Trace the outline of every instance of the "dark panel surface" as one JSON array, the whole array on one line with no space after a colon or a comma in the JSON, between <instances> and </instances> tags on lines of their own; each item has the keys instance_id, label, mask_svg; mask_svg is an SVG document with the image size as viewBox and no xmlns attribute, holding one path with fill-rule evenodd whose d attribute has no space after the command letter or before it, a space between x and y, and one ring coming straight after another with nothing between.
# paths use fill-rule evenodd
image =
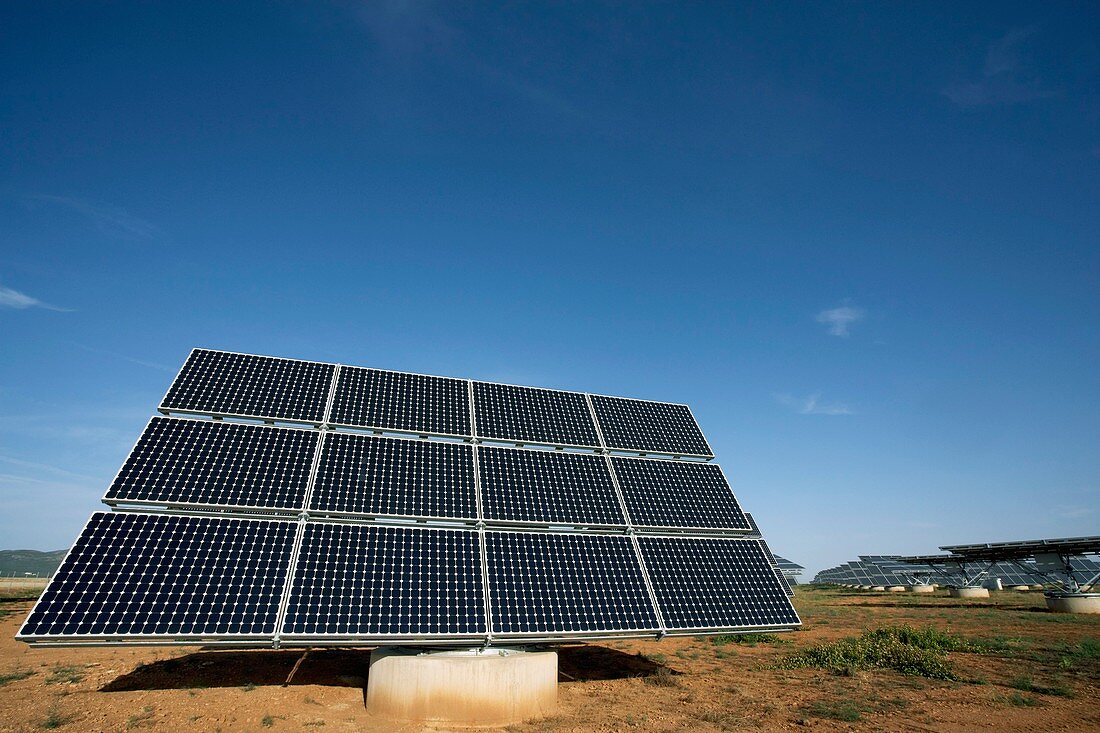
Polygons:
<instances>
[{"instance_id":1,"label":"dark panel surface","mask_svg":"<svg viewBox=\"0 0 1100 733\"><path fill-rule=\"evenodd\" d=\"M161 404L161 409L217 415L229 415L320 423L323 417L335 365L287 359L197 349L192 352Z\"/></svg>"},{"instance_id":2,"label":"dark panel surface","mask_svg":"<svg viewBox=\"0 0 1100 733\"><path fill-rule=\"evenodd\" d=\"M488 531L486 535L491 607L495 634L536 634L582 632L620 632L656 629L658 624L632 543L628 537L621 535L569 535Z\"/></svg>"},{"instance_id":3,"label":"dark panel surface","mask_svg":"<svg viewBox=\"0 0 1100 733\"><path fill-rule=\"evenodd\" d=\"M713 464L649 459L613 457L612 462L632 523L641 526L749 530L751 526L745 517L719 467Z\"/></svg>"},{"instance_id":4,"label":"dark panel surface","mask_svg":"<svg viewBox=\"0 0 1100 733\"><path fill-rule=\"evenodd\" d=\"M463 436L471 436L468 384L465 380L363 368L341 366L330 421L334 424L418 433Z\"/></svg>"},{"instance_id":5,"label":"dark panel surface","mask_svg":"<svg viewBox=\"0 0 1100 733\"><path fill-rule=\"evenodd\" d=\"M472 446L464 444L368 436L348 433L329 433L325 439L311 501L311 510L360 514L477 519L475 490Z\"/></svg>"},{"instance_id":6,"label":"dark panel surface","mask_svg":"<svg viewBox=\"0 0 1100 733\"><path fill-rule=\"evenodd\" d=\"M297 635L379 636L383 635L468 636L486 633L480 552L477 532L469 530L436 530L356 525L309 523L301 548L284 625L284 634Z\"/></svg>"},{"instance_id":7,"label":"dark panel surface","mask_svg":"<svg viewBox=\"0 0 1100 733\"><path fill-rule=\"evenodd\" d=\"M309 475L319 434L315 431L160 417L155 417L150 422L106 494L106 500L151 502L169 504L204 504L296 510L303 508Z\"/></svg>"},{"instance_id":8,"label":"dark panel surface","mask_svg":"<svg viewBox=\"0 0 1100 733\"><path fill-rule=\"evenodd\" d=\"M484 517L488 519L566 524L605 524L624 525L625 521L606 461L603 457L573 453L486 447L478 448L480 478Z\"/></svg>"},{"instance_id":9,"label":"dark panel surface","mask_svg":"<svg viewBox=\"0 0 1100 733\"><path fill-rule=\"evenodd\" d=\"M683 405L594 395L591 399L607 447L633 451L711 456L712 451L687 406Z\"/></svg>"},{"instance_id":10,"label":"dark panel surface","mask_svg":"<svg viewBox=\"0 0 1100 733\"><path fill-rule=\"evenodd\" d=\"M223 636L272 636L297 524L292 522L156 515L97 513L92 517L19 633L30 636L130 636L134 635Z\"/></svg>"},{"instance_id":11,"label":"dark panel surface","mask_svg":"<svg viewBox=\"0 0 1100 733\"><path fill-rule=\"evenodd\" d=\"M639 536L638 541L667 629L676 630L733 628L748 626L781 626L799 624L797 616L760 540Z\"/></svg>"},{"instance_id":12,"label":"dark panel surface","mask_svg":"<svg viewBox=\"0 0 1100 733\"><path fill-rule=\"evenodd\" d=\"M480 382L474 382L474 389L477 433L479 437L521 442L540 443L552 445L599 446L598 436L584 394L580 393Z\"/></svg>"}]
</instances>

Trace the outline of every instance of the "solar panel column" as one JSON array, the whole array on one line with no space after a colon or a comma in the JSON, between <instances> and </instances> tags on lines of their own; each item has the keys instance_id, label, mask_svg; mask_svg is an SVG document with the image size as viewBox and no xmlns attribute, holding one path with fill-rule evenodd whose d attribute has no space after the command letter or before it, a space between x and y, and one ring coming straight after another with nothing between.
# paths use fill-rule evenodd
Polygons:
<instances>
[{"instance_id":1,"label":"solar panel column","mask_svg":"<svg viewBox=\"0 0 1100 733\"><path fill-rule=\"evenodd\" d=\"M307 483L305 495L299 516L298 523L287 572L287 577L280 602L273 643L273 648L279 648L301 548L305 535L309 509L327 434L329 430L332 407L340 372L340 364L334 367L329 387L322 420L319 426L319 435Z\"/></svg>"}]
</instances>

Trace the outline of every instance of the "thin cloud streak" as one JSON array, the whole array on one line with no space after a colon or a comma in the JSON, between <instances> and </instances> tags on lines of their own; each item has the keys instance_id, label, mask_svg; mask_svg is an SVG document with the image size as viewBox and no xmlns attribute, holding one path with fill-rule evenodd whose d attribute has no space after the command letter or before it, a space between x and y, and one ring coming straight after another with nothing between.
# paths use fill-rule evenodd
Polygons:
<instances>
[{"instance_id":1,"label":"thin cloud streak","mask_svg":"<svg viewBox=\"0 0 1100 733\"><path fill-rule=\"evenodd\" d=\"M0 306L20 310L24 310L32 308L39 308L59 312L71 312L71 309L55 306L16 290L2 286L0 286Z\"/></svg>"},{"instance_id":2,"label":"thin cloud streak","mask_svg":"<svg viewBox=\"0 0 1100 733\"><path fill-rule=\"evenodd\" d=\"M77 343L73 343L74 346L88 352L105 356L125 361L133 364L166 372L174 372L175 369L167 365L139 359L116 352L89 346Z\"/></svg>"},{"instance_id":3,"label":"thin cloud streak","mask_svg":"<svg viewBox=\"0 0 1100 733\"><path fill-rule=\"evenodd\" d=\"M815 321L828 325L828 332L832 335L840 337L846 337L850 335L850 327L855 323L863 319L866 314L864 310L853 306L842 306L822 311L815 316Z\"/></svg>"},{"instance_id":4,"label":"thin cloud streak","mask_svg":"<svg viewBox=\"0 0 1100 733\"><path fill-rule=\"evenodd\" d=\"M839 402L822 403L820 394L813 394L804 398L797 398L789 394L776 394L775 398L777 402L791 408L801 415L826 415L830 416L853 415L854 411L846 404Z\"/></svg>"},{"instance_id":5,"label":"thin cloud streak","mask_svg":"<svg viewBox=\"0 0 1100 733\"><path fill-rule=\"evenodd\" d=\"M989 44L981 72L975 79L950 85L941 92L958 106L969 107L1018 104L1057 96L1058 92L1043 87L1037 77L1028 69L1023 60L1020 48L1021 44L1036 32L1033 28L1013 29L999 39Z\"/></svg>"},{"instance_id":6,"label":"thin cloud streak","mask_svg":"<svg viewBox=\"0 0 1100 733\"><path fill-rule=\"evenodd\" d=\"M33 195L30 200L44 202L64 207L91 220L101 233L111 236L119 236L134 240L151 238L161 233L160 228L150 222L130 214L120 208L97 204L79 198L49 195Z\"/></svg>"}]
</instances>

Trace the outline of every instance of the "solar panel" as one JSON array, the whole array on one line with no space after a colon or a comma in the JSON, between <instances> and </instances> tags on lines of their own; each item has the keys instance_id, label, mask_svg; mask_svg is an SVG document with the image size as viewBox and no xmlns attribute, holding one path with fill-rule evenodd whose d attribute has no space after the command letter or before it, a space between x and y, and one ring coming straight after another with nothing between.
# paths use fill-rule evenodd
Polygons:
<instances>
[{"instance_id":1,"label":"solar panel","mask_svg":"<svg viewBox=\"0 0 1100 733\"><path fill-rule=\"evenodd\" d=\"M458 443L426 441L333 432L326 434L309 509L320 513L472 519L477 519L472 446Z\"/></svg>"},{"instance_id":2,"label":"solar panel","mask_svg":"<svg viewBox=\"0 0 1100 733\"><path fill-rule=\"evenodd\" d=\"M162 412L178 412L222 416L231 416L313 423L322 423L335 366L330 364L207 350L195 349L191 353L159 407Z\"/></svg>"},{"instance_id":3,"label":"solar panel","mask_svg":"<svg viewBox=\"0 0 1100 733\"><path fill-rule=\"evenodd\" d=\"M626 520L616 494L610 471L604 457L584 454L479 446L478 459L484 519L490 520L560 524L601 525L626 525Z\"/></svg>"},{"instance_id":4,"label":"solar panel","mask_svg":"<svg viewBox=\"0 0 1100 733\"><path fill-rule=\"evenodd\" d=\"M690 631L748 627L788 627L801 623L760 542L749 539L639 536L637 537L665 625L670 630Z\"/></svg>"},{"instance_id":5,"label":"solar panel","mask_svg":"<svg viewBox=\"0 0 1100 733\"><path fill-rule=\"evenodd\" d=\"M484 636L487 630L481 570L480 546L477 531L317 523L309 522L306 527L291 588L283 630L283 636L310 637L333 636L360 639L468 637Z\"/></svg>"},{"instance_id":6,"label":"solar panel","mask_svg":"<svg viewBox=\"0 0 1100 733\"><path fill-rule=\"evenodd\" d=\"M494 636L509 637L652 631L657 631L659 625L634 548L629 537L622 535L528 533L486 531L490 606Z\"/></svg>"},{"instance_id":7,"label":"solar panel","mask_svg":"<svg viewBox=\"0 0 1100 733\"><path fill-rule=\"evenodd\" d=\"M699 428L690 410L686 405L593 395L591 400L607 448L644 452L663 453L673 455L713 457L711 449Z\"/></svg>"},{"instance_id":8,"label":"solar panel","mask_svg":"<svg viewBox=\"0 0 1100 733\"><path fill-rule=\"evenodd\" d=\"M635 526L747 530L753 529L741 509L719 466L711 464L615 456L611 460L632 522Z\"/></svg>"},{"instance_id":9,"label":"solar panel","mask_svg":"<svg viewBox=\"0 0 1100 733\"><path fill-rule=\"evenodd\" d=\"M473 382L478 437L526 443L538 443L559 446L599 447L599 440L585 396L581 393L480 382Z\"/></svg>"},{"instance_id":10,"label":"solar panel","mask_svg":"<svg viewBox=\"0 0 1100 733\"><path fill-rule=\"evenodd\" d=\"M94 638L161 637L194 639L208 636L268 639L273 635L297 524L283 521L153 515L130 513L94 513L22 628L18 638Z\"/></svg>"},{"instance_id":11,"label":"solar panel","mask_svg":"<svg viewBox=\"0 0 1100 733\"><path fill-rule=\"evenodd\" d=\"M103 500L112 505L129 505L128 513L95 514L32 612L19 638L32 643L202 643L302 645L357 643L467 645L509 640L530 643L590 638L786 628L800 623L784 591L784 578L763 541L744 539L754 528L717 465L671 459L713 457L687 406L198 349L191 353L160 406L161 411L313 424L317 430L170 417L152 418ZM557 450L482 445L481 440L550 446ZM662 458L611 456L610 452L651 453ZM429 441L377 433L412 433ZM278 513L292 514L297 521L272 519Z\"/></svg>"},{"instance_id":12,"label":"solar panel","mask_svg":"<svg viewBox=\"0 0 1100 733\"><path fill-rule=\"evenodd\" d=\"M333 425L370 428L427 435L468 437L472 435L468 380L344 366L340 367L329 421Z\"/></svg>"},{"instance_id":13,"label":"solar panel","mask_svg":"<svg viewBox=\"0 0 1100 733\"><path fill-rule=\"evenodd\" d=\"M316 431L165 417L153 417L103 499L108 503L147 503L170 506L252 507L299 511L303 508L309 476L319 435Z\"/></svg>"}]
</instances>

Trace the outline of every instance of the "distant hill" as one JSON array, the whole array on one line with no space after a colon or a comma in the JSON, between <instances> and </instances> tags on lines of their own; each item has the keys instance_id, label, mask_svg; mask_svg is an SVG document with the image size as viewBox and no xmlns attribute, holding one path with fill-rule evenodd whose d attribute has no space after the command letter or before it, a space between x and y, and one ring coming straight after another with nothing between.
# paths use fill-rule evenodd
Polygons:
<instances>
[{"instance_id":1,"label":"distant hill","mask_svg":"<svg viewBox=\"0 0 1100 733\"><path fill-rule=\"evenodd\" d=\"M9 577L13 575L22 575L26 573L36 574L42 577L50 575L55 571L66 554L68 550L61 550L45 552L30 550L0 550L0 576Z\"/></svg>"}]
</instances>

